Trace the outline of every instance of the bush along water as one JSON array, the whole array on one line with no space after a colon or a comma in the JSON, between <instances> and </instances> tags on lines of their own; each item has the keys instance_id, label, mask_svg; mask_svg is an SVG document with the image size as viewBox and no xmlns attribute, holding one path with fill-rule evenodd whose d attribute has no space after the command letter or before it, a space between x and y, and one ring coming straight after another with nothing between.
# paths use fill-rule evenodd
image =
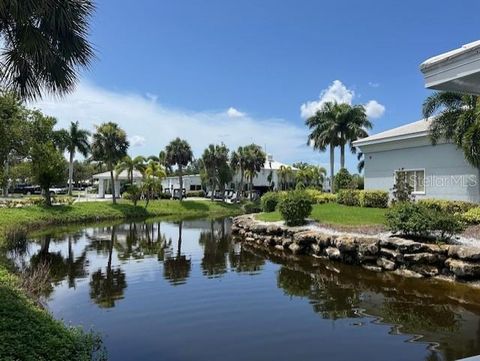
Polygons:
<instances>
[{"instance_id":1,"label":"bush along water","mask_svg":"<svg viewBox=\"0 0 480 361\"><path fill-rule=\"evenodd\" d=\"M289 193L279 202L279 209L280 213L288 226L296 226L301 225L305 223L305 219L309 216L312 210L312 198L304 191L294 191Z\"/></svg>"},{"instance_id":2,"label":"bush along water","mask_svg":"<svg viewBox=\"0 0 480 361\"><path fill-rule=\"evenodd\" d=\"M274 212L280 200L281 194L278 192L266 192L261 198L261 207L263 212Z\"/></svg>"},{"instance_id":3,"label":"bush along water","mask_svg":"<svg viewBox=\"0 0 480 361\"><path fill-rule=\"evenodd\" d=\"M393 233L413 237L419 239L428 239L435 238L441 241L446 241L465 230L465 224L459 215L446 213L441 211L433 210L421 204L410 202L397 202L386 214L386 223L389 230Z\"/></svg>"}]
</instances>

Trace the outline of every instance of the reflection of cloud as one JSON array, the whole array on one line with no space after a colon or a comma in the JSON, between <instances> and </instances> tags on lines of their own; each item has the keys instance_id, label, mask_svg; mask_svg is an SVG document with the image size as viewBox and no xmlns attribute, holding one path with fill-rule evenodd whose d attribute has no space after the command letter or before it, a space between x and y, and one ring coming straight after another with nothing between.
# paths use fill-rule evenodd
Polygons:
<instances>
[{"instance_id":1,"label":"reflection of cloud","mask_svg":"<svg viewBox=\"0 0 480 361\"><path fill-rule=\"evenodd\" d=\"M133 155L138 155L140 151L146 156L158 153L171 140L178 136L185 139L191 144L194 154L198 157L209 144L223 141L232 150L241 145L249 144L253 142L262 146L266 145L269 152L279 161L290 162L302 160L316 163L326 160L326 156L313 151L306 144L308 130L303 125L296 125L283 119L257 119L240 112L243 116L230 117L226 112L196 112L167 108L159 102L152 101L152 97L146 97L136 94L122 93L106 90L87 82L82 82L73 93L61 99L46 97L31 105L40 109L47 114L57 117L59 127L66 127L70 121L79 120L82 126L94 132L94 126L107 121L117 122L131 137L132 146L130 150ZM133 148L135 140L142 144L142 148Z\"/></svg>"}]
</instances>

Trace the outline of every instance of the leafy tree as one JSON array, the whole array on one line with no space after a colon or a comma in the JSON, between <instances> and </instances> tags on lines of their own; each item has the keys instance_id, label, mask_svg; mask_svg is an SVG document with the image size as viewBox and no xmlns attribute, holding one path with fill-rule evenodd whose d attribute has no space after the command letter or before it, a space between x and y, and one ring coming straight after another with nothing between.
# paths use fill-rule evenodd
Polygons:
<instances>
[{"instance_id":1,"label":"leafy tree","mask_svg":"<svg viewBox=\"0 0 480 361\"><path fill-rule=\"evenodd\" d=\"M97 169L96 165L86 160L80 161L75 160L73 164L74 171L73 172L73 183L78 185L79 183L83 183L88 180L91 179L94 174L103 171Z\"/></svg>"},{"instance_id":2,"label":"leafy tree","mask_svg":"<svg viewBox=\"0 0 480 361\"><path fill-rule=\"evenodd\" d=\"M134 171L138 171L143 175L145 174L146 166L145 161L147 160L143 156L139 156L132 158L127 155L118 163L115 169L117 176L122 172L126 170L128 175L128 180L131 185L133 184Z\"/></svg>"},{"instance_id":3,"label":"leafy tree","mask_svg":"<svg viewBox=\"0 0 480 361\"><path fill-rule=\"evenodd\" d=\"M223 143L219 145L210 144L204 151L202 157L202 161L205 171L206 178L207 178L212 190L211 200L214 201L214 194L217 184L218 184L223 195L225 187L225 183L231 181L232 175L228 162L228 156L229 150Z\"/></svg>"},{"instance_id":4,"label":"leafy tree","mask_svg":"<svg viewBox=\"0 0 480 361\"><path fill-rule=\"evenodd\" d=\"M146 203L145 207L148 207L149 201L162 191L161 180L166 177L167 173L160 163L153 160L150 160L145 170L145 179L142 186L142 190L146 197Z\"/></svg>"},{"instance_id":5,"label":"leafy tree","mask_svg":"<svg viewBox=\"0 0 480 361\"><path fill-rule=\"evenodd\" d=\"M288 185L293 178L294 177L294 173L291 167L287 166L281 165L278 171L278 175L281 185L281 189L285 191L288 187Z\"/></svg>"},{"instance_id":6,"label":"leafy tree","mask_svg":"<svg viewBox=\"0 0 480 361\"><path fill-rule=\"evenodd\" d=\"M126 156L129 145L125 131L120 128L117 123L110 122L104 123L97 127L96 132L93 136L93 140L91 148L92 158L93 160L104 163L111 175L112 193L112 200L115 205L116 201L114 170L116 164Z\"/></svg>"},{"instance_id":7,"label":"leafy tree","mask_svg":"<svg viewBox=\"0 0 480 361\"><path fill-rule=\"evenodd\" d=\"M239 183L238 188L240 192L240 198L242 198L244 189L244 183L245 173L247 162L247 152L245 147L240 146L237 150L232 152L230 160L230 165L232 170L240 173L240 179Z\"/></svg>"},{"instance_id":8,"label":"leafy tree","mask_svg":"<svg viewBox=\"0 0 480 361\"><path fill-rule=\"evenodd\" d=\"M93 2L89 0L21 0L2 0L0 4L0 37L3 41L2 47L0 73L1 81L7 88L16 92L24 99L33 99L39 96L43 89L50 93L64 94L72 90L78 79L79 68L88 66L93 55L93 49L87 39L89 28L89 20L94 10Z\"/></svg>"},{"instance_id":9,"label":"leafy tree","mask_svg":"<svg viewBox=\"0 0 480 361\"><path fill-rule=\"evenodd\" d=\"M180 187L179 197L180 201L183 199L183 168L187 166L193 159L193 154L190 146L187 141L177 138L167 145L165 153L166 153L166 163L170 166L177 166L178 170L179 183Z\"/></svg>"},{"instance_id":10,"label":"leafy tree","mask_svg":"<svg viewBox=\"0 0 480 361\"><path fill-rule=\"evenodd\" d=\"M251 201L253 194L253 180L257 174L264 167L266 160L266 155L263 151L261 147L255 144L251 144L245 147L246 155L246 160L245 169L247 177L249 181L250 197Z\"/></svg>"},{"instance_id":11,"label":"leafy tree","mask_svg":"<svg viewBox=\"0 0 480 361\"><path fill-rule=\"evenodd\" d=\"M394 185L392 191L393 199L393 203L400 202L400 203L414 201L413 188L409 183L407 177L407 172L402 169L397 170L395 173L395 180Z\"/></svg>"},{"instance_id":12,"label":"leafy tree","mask_svg":"<svg viewBox=\"0 0 480 361\"><path fill-rule=\"evenodd\" d=\"M479 118L480 106L480 101L478 96L462 94L450 92L435 92L424 101L423 108L423 114L426 119L431 119L431 123L429 128L432 144L436 145L439 141L444 140L451 141L463 150L466 159L473 167L480 168L480 150L479 146L480 134L480 122Z\"/></svg>"},{"instance_id":13,"label":"leafy tree","mask_svg":"<svg viewBox=\"0 0 480 361\"><path fill-rule=\"evenodd\" d=\"M60 131L60 135L62 144L61 145L64 151L66 149L69 154L69 169L68 178L69 182L68 189L68 193L71 197L72 193L73 181L74 163L74 159L76 151L80 153L86 158L90 151L90 147L89 140L90 132L79 127L79 121L75 122L71 122L69 129Z\"/></svg>"},{"instance_id":14,"label":"leafy tree","mask_svg":"<svg viewBox=\"0 0 480 361\"><path fill-rule=\"evenodd\" d=\"M338 192L338 190L347 189L351 189L353 186L353 180L351 175L346 168L341 168L337 174L335 175L334 182L335 188Z\"/></svg>"}]
</instances>

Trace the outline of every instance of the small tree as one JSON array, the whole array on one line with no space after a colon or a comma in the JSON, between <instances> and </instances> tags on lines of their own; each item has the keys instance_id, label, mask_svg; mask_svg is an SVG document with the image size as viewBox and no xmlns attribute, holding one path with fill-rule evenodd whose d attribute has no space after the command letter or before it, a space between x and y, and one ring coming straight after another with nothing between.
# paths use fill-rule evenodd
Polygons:
<instances>
[{"instance_id":1,"label":"small tree","mask_svg":"<svg viewBox=\"0 0 480 361\"><path fill-rule=\"evenodd\" d=\"M408 183L407 174L402 168L395 172L395 181L394 185L392 189L393 198L393 202L409 202L414 200L414 196L412 193L414 188Z\"/></svg>"},{"instance_id":2,"label":"small tree","mask_svg":"<svg viewBox=\"0 0 480 361\"><path fill-rule=\"evenodd\" d=\"M337 191L344 189L351 189L353 186L353 180L351 175L346 168L341 168L337 174L335 175L334 182L334 189Z\"/></svg>"}]
</instances>

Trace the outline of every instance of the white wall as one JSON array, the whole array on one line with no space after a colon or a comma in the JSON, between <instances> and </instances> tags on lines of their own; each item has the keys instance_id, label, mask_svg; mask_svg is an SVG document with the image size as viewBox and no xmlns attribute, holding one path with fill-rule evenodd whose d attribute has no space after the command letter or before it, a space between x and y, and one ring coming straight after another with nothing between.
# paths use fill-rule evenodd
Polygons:
<instances>
[{"instance_id":1,"label":"white wall","mask_svg":"<svg viewBox=\"0 0 480 361\"><path fill-rule=\"evenodd\" d=\"M178 176L174 176L172 177L168 177L164 179L163 179L161 183L164 190L167 189L179 189L180 187L179 182L179 178ZM190 185L201 186L201 181L200 176L194 175L192 176L183 176L183 186L186 191L190 191Z\"/></svg>"},{"instance_id":2,"label":"white wall","mask_svg":"<svg viewBox=\"0 0 480 361\"><path fill-rule=\"evenodd\" d=\"M415 199L432 198L480 202L479 183L479 172L465 161L463 152L454 145L446 143L432 146L428 138L419 139L398 141L374 145L362 146L361 149L365 155L365 189L391 190L394 183L394 172L400 168L409 169L425 169L425 194L417 194Z\"/></svg>"}]
</instances>

